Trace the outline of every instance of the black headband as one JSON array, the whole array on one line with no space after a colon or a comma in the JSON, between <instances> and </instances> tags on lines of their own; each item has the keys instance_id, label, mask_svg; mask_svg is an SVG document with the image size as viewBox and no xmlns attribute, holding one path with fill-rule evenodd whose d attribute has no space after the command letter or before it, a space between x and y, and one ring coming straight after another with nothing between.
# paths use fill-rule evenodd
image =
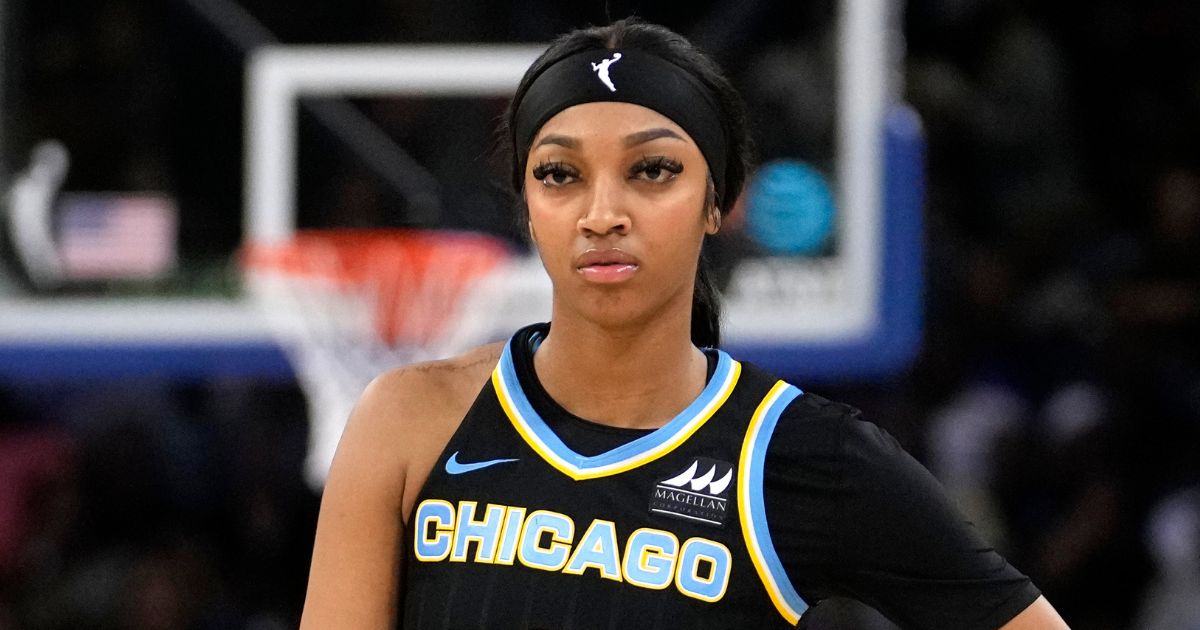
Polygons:
<instances>
[{"instance_id":1,"label":"black headband","mask_svg":"<svg viewBox=\"0 0 1200 630\"><path fill-rule=\"evenodd\" d=\"M595 49L571 55L552 64L533 80L517 107L514 126L516 159L519 176L523 180L530 145L540 128L557 113L574 105L600 101L626 102L646 107L666 116L681 127L696 143L707 162L720 201L724 199L725 183L726 135L719 107L708 88L686 70L657 56L637 50L605 50Z\"/></svg>"}]
</instances>

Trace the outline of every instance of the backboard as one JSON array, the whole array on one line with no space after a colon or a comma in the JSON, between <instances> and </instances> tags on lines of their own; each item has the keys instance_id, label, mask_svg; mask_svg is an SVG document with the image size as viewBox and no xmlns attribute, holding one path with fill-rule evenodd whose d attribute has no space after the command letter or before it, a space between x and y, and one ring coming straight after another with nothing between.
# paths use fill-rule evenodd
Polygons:
<instances>
[{"instance_id":1,"label":"backboard","mask_svg":"<svg viewBox=\"0 0 1200 630\"><path fill-rule=\"evenodd\" d=\"M837 23L835 137L829 163L769 164L777 176L749 183L744 230L756 252L735 258L725 271L725 347L735 355L802 382L878 378L902 368L918 349L921 329L923 144L919 119L898 99L900 57L893 8L882 2L847 0L841 3ZM244 236L248 242L269 243L287 239L297 226L300 140L298 110L302 98L505 99L542 45L465 45L447 46L281 46L258 49L246 71ZM291 372L255 308L240 299L77 298L65 299L7 298L0 314L0 367L5 378L105 376L146 373L201 377L213 374L286 376ZM536 260L516 255L493 285L503 290L482 297L491 319L472 333L479 342L504 337L523 324L549 316L549 285ZM801 203L828 234L810 242L772 243L766 237L788 212L790 199ZM826 229L812 214L813 194L824 186L831 203Z\"/></svg>"}]
</instances>

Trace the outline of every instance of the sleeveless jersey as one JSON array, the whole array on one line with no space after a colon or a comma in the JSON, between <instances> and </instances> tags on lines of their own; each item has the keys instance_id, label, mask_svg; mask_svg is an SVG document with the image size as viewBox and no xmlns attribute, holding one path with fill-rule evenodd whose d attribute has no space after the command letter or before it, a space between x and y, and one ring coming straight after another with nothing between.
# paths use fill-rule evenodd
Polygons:
<instances>
[{"instance_id":1,"label":"sleeveless jersey","mask_svg":"<svg viewBox=\"0 0 1200 630\"><path fill-rule=\"evenodd\" d=\"M802 391L718 350L706 350L711 374L701 394L680 414L656 430L634 430L603 426L571 416L547 395L534 374L532 356L548 325L523 328L508 342L501 359L437 461L418 497L406 527L403 620L405 629L530 628L565 630L600 628L782 628L795 626L810 605L830 596L849 596L865 601L905 628L995 630L1041 595L1031 582L1000 557L954 509L933 477L889 436L850 407Z\"/></svg>"},{"instance_id":2,"label":"sleeveless jersey","mask_svg":"<svg viewBox=\"0 0 1200 630\"><path fill-rule=\"evenodd\" d=\"M521 386L515 358L520 332L505 349L500 362L442 454L421 491L411 516L406 549L404 628L679 628L792 627L777 609L761 577L769 574L753 524L762 494L754 495L753 449L751 428L799 392L715 349L715 370L699 397L667 424L613 449L591 456L576 453L560 440L536 411Z\"/></svg>"}]
</instances>

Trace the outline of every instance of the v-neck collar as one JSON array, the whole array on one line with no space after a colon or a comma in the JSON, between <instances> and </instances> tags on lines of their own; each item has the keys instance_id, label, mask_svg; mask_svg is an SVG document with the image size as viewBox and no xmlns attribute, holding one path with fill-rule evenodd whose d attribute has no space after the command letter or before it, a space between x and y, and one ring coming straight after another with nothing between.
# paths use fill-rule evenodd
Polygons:
<instances>
[{"instance_id":1,"label":"v-neck collar","mask_svg":"<svg viewBox=\"0 0 1200 630\"><path fill-rule=\"evenodd\" d=\"M501 406L514 427L530 447L549 464L573 479L580 480L609 476L635 468L666 455L683 443L712 417L728 398L738 381L742 366L725 352L717 350L717 363L713 376L696 399L668 423L634 440L594 456L581 455L566 445L536 411L519 383L514 353L519 334L508 341L492 376L492 382Z\"/></svg>"}]
</instances>

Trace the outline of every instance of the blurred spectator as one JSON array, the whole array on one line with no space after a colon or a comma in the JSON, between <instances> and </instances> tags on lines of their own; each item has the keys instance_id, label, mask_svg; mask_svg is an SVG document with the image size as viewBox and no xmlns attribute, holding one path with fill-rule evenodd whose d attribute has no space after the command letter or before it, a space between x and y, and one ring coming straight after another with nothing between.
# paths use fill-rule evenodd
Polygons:
<instances>
[{"instance_id":1,"label":"blurred spectator","mask_svg":"<svg viewBox=\"0 0 1200 630\"><path fill-rule=\"evenodd\" d=\"M74 443L69 435L60 429L33 424L4 391L0 390L0 630L20 627L17 606L19 601L42 588L51 581L63 562L65 536L77 514Z\"/></svg>"},{"instance_id":2,"label":"blurred spectator","mask_svg":"<svg viewBox=\"0 0 1200 630\"><path fill-rule=\"evenodd\" d=\"M201 385L140 381L77 386L45 396L38 405L54 420L16 440L10 428L0 433L0 463L4 479L29 480L6 488L3 498L28 509L3 509L5 543L11 530L23 534L22 545L3 557L22 561L0 564L0 603L11 619L0 618L0 623L31 630L79 628L146 629L272 628L293 626L298 620L318 502L303 482L302 467L306 434L303 398L295 387L249 382L219 382ZM63 437L69 433L79 436L75 449Z\"/></svg>"},{"instance_id":3,"label":"blurred spectator","mask_svg":"<svg viewBox=\"0 0 1200 630\"><path fill-rule=\"evenodd\" d=\"M1146 530L1148 546L1157 566L1156 578L1145 591L1134 629L1139 630L1175 630L1200 628L1200 487L1193 486L1170 494L1157 504L1151 513Z\"/></svg>"}]
</instances>

